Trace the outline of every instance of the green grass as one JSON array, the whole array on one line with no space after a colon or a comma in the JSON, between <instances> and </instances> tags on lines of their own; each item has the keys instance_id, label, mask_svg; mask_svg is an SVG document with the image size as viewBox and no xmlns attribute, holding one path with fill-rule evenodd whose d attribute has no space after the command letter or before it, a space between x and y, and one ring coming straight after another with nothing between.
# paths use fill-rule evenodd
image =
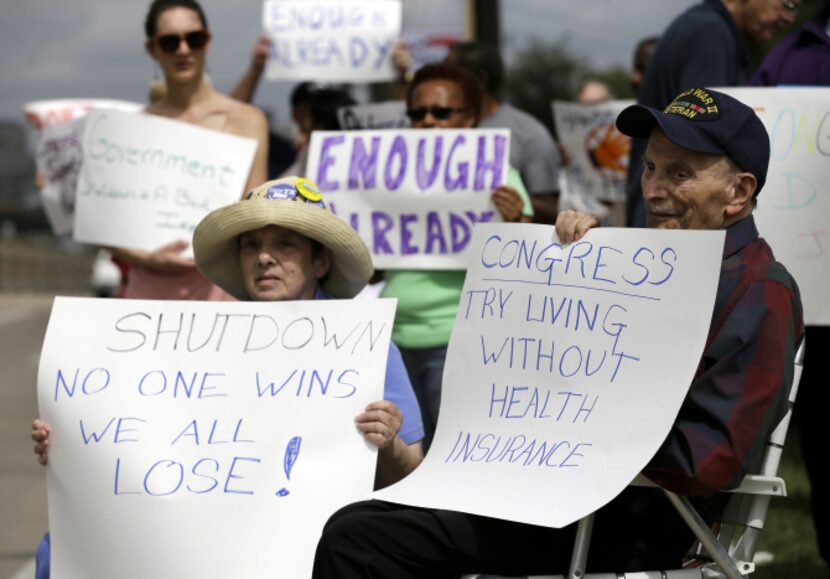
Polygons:
<instances>
[{"instance_id":1,"label":"green grass","mask_svg":"<svg viewBox=\"0 0 830 579\"><path fill-rule=\"evenodd\" d=\"M802 462L795 424L790 430L779 472L780 476L786 481L788 497L773 497L759 544L759 550L771 552L775 558L771 563L758 566L755 573L750 576L754 579L830 579L830 571L818 554L814 529L810 513L809 500L810 487Z\"/></svg>"}]
</instances>

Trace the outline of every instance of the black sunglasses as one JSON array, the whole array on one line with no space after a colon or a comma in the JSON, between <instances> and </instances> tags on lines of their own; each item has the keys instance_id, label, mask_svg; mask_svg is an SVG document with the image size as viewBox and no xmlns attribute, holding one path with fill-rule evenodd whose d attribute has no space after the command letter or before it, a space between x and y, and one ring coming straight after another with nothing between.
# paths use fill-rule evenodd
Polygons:
<instances>
[{"instance_id":1,"label":"black sunglasses","mask_svg":"<svg viewBox=\"0 0 830 579\"><path fill-rule=\"evenodd\" d=\"M426 116L429 112L435 120L446 120L456 113L465 111L467 108L458 108L435 106L430 107L414 108L407 109L406 113L409 119L414 122L421 122Z\"/></svg>"},{"instance_id":2,"label":"black sunglasses","mask_svg":"<svg viewBox=\"0 0 830 579\"><path fill-rule=\"evenodd\" d=\"M175 53L179 48L181 41L184 40L191 50L198 50L204 48L210 39L210 33L206 30L198 30L182 34L166 34L157 36L156 39L159 47L163 52L171 54Z\"/></svg>"}]
</instances>

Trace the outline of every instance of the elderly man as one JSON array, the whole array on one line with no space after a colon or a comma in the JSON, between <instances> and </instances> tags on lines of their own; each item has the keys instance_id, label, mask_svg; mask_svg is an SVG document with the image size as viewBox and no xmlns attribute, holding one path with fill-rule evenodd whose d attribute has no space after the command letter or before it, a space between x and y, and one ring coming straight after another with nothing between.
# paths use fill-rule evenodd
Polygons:
<instances>
[{"instance_id":1,"label":"elderly man","mask_svg":"<svg viewBox=\"0 0 830 579\"><path fill-rule=\"evenodd\" d=\"M720 491L734 487L762 456L763 442L784 413L787 393L792 381L795 347L803 332L802 311L797 286L756 230L752 212L765 180L770 152L768 135L754 111L731 97L706 89L692 89L681 94L663 111L639 105L626 108L617 119L617 127L625 134L648 139L642 183L651 228L727 230L719 284L707 345L687 396L667 439L643 472L663 487L690 497L706 519L714 520L724 503ZM567 568L575 529L551 529L448 511L412 508L374 501L348 506L330 519L318 546L313 577L347 579L355 577L453 577L472 570L510 575L564 572ZM660 493L653 489L629 488L596 514L595 535L603 537L603 546L592 549L588 570L613 572L677 567L694 538ZM600 223L595 216L565 211L557 220L556 230L563 241L573 242Z\"/></svg>"}]
</instances>

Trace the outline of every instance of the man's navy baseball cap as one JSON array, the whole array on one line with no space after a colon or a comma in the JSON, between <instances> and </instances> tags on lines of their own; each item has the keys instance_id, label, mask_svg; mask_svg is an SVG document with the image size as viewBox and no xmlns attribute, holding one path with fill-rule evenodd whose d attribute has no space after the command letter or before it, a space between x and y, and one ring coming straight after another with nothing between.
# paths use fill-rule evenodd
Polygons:
<instances>
[{"instance_id":1,"label":"man's navy baseball cap","mask_svg":"<svg viewBox=\"0 0 830 579\"><path fill-rule=\"evenodd\" d=\"M619 131L632 137L648 139L653 128L658 125L673 143L685 149L703 153L728 156L744 171L753 174L757 181L756 196L765 184L770 156L770 143L768 134L763 124L753 109L734 98L721 92L702 88L694 88L682 92L662 111L642 105L632 105L623 110L616 119L616 125Z\"/></svg>"}]
</instances>

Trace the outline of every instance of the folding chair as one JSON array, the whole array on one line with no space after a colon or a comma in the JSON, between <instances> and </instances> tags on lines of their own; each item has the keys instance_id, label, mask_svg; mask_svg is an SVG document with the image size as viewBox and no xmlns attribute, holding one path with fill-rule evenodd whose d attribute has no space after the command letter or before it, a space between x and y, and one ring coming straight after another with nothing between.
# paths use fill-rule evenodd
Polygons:
<instances>
[{"instance_id":1,"label":"folding chair","mask_svg":"<svg viewBox=\"0 0 830 579\"><path fill-rule=\"evenodd\" d=\"M769 505L771 496L786 496L786 484L777 474L803 367L804 343L802 339L796 354L793 381L788 398L788 407L785 415L773 431L767 442L759 473L746 475L739 487L727 492L732 494L722 515L719 529L715 533L697 512L686 497L661 489L700 542L698 553L712 560L700 566L674 570L644 571L640 572L585 574L585 570L594 519L593 512L579 521L568 575L531 576L526 579L722 579L737 579L746 577L756 569L753 560ZM639 474L631 484L635 486L659 487ZM461 579L497 579L494 575L466 575Z\"/></svg>"}]
</instances>

